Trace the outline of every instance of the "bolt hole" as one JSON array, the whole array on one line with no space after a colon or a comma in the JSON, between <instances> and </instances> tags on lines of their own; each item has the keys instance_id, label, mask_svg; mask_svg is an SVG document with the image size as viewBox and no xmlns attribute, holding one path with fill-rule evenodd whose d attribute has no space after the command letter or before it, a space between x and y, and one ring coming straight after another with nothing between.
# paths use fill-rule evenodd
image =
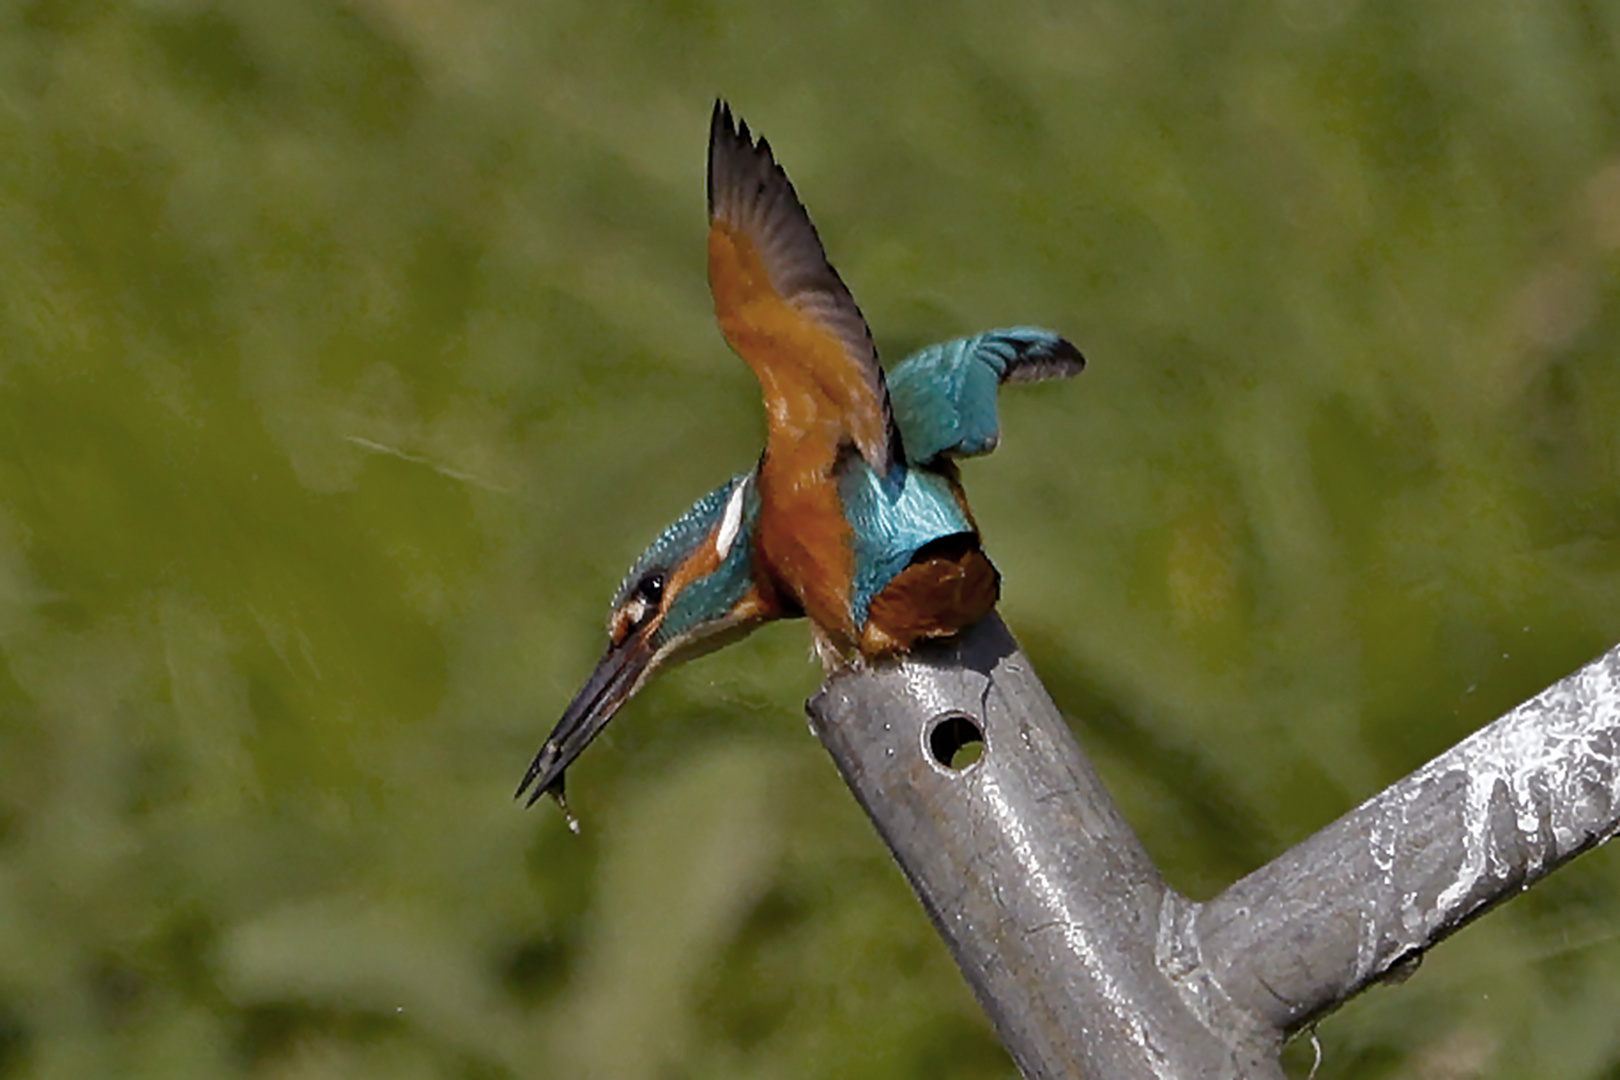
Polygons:
<instances>
[{"instance_id":1,"label":"bolt hole","mask_svg":"<svg viewBox=\"0 0 1620 1080\"><path fill-rule=\"evenodd\" d=\"M963 714L950 714L936 720L927 736L929 751L937 763L954 771L964 771L981 759L985 748L984 732L975 720Z\"/></svg>"}]
</instances>

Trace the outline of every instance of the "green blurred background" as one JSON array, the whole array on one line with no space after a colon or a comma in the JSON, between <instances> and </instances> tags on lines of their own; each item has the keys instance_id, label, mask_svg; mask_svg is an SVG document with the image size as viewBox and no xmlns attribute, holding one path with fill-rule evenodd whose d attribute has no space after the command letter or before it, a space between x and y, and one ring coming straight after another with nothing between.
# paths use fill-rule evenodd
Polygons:
<instances>
[{"instance_id":1,"label":"green blurred background","mask_svg":"<svg viewBox=\"0 0 1620 1080\"><path fill-rule=\"evenodd\" d=\"M703 146L712 98L723 93L779 150L889 358L958 332L1031 321L1066 332L1092 361L1081 380L1005 394L1003 448L965 476L1004 586L1002 609L1173 885L1205 898L1620 638L1620 6L1597 2L1342 0L1004 4L241 0L5 0L0 18L0 1077L978 1078L1013 1072L920 910L801 717L818 678L803 625L785 623L654 683L570 773L581 838L548 806L524 814L510 800L525 764L600 650L606 601L625 566L665 521L755 455L763 432L755 385L713 328L704 274ZM1372 991L1321 1025L1322 1077L1620 1077L1620 862L1602 850L1459 934L1401 988Z\"/></svg>"}]
</instances>

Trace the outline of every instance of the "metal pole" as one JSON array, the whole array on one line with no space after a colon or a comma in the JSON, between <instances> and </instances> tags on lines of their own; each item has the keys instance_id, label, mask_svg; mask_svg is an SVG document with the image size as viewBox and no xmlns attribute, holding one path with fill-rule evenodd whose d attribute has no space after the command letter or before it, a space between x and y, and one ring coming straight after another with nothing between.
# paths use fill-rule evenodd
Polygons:
<instances>
[{"instance_id":1,"label":"metal pole","mask_svg":"<svg viewBox=\"0 0 1620 1080\"><path fill-rule=\"evenodd\" d=\"M1280 1031L1293 1032L1379 979L1409 970L1427 949L1499 901L1516 895L1567 861L1609 839L1620 827L1620 648L1616 648L1486 727L1204 904L1190 928L1210 978Z\"/></svg>"},{"instance_id":2,"label":"metal pole","mask_svg":"<svg viewBox=\"0 0 1620 1080\"><path fill-rule=\"evenodd\" d=\"M925 647L895 663L838 672L808 705L814 729L901 866L1024 1076L1144 1080L1215 1077L1280 1079L1281 1040L1370 984L1408 971L1428 948L1471 919L1620 831L1620 647L1567 677L1203 905L1169 890L1099 781L1006 628L993 616L953 641ZM968 764L962 752L977 743L983 754Z\"/></svg>"},{"instance_id":3,"label":"metal pole","mask_svg":"<svg viewBox=\"0 0 1620 1080\"><path fill-rule=\"evenodd\" d=\"M1179 985L1160 963L1174 969L1175 955L1161 956L1161 930L1183 924L1195 907L1171 891L1103 788L1032 669L999 619L993 615L953 641L922 648L896 663L837 673L808 705L813 728L897 859L1022 1073L1028 1078L1281 1078L1276 1029ZM980 740L984 749L977 761L963 766L958 754Z\"/></svg>"}]
</instances>

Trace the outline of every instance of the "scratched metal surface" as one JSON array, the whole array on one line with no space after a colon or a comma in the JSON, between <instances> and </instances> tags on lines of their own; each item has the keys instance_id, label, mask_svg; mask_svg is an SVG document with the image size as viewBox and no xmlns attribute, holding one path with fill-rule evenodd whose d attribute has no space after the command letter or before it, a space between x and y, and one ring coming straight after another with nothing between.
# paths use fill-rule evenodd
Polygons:
<instances>
[{"instance_id":1,"label":"scratched metal surface","mask_svg":"<svg viewBox=\"0 0 1620 1080\"><path fill-rule=\"evenodd\" d=\"M1391 970L1404 976L1424 951L1493 904L1511 898L1576 855L1606 841L1620 828L1620 649L1613 650L1547 689L1216 897L1179 933L1195 944L1212 977L1237 1001L1290 1032Z\"/></svg>"}]
</instances>

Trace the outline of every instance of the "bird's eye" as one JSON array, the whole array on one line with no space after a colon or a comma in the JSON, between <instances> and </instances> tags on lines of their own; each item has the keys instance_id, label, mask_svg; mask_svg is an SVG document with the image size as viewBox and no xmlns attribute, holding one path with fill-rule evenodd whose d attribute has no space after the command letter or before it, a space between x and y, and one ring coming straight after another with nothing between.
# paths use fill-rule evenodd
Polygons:
<instances>
[{"instance_id":1,"label":"bird's eye","mask_svg":"<svg viewBox=\"0 0 1620 1080\"><path fill-rule=\"evenodd\" d=\"M643 575L610 620L610 638L614 645L620 644L632 633L641 629L659 612L665 588L666 577L663 570L654 570Z\"/></svg>"},{"instance_id":2,"label":"bird's eye","mask_svg":"<svg viewBox=\"0 0 1620 1080\"><path fill-rule=\"evenodd\" d=\"M637 596L643 599L652 607L656 608L661 602L665 586L665 577L662 571L653 571L644 576L638 583L636 590Z\"/></svg>"}]
</instances>

